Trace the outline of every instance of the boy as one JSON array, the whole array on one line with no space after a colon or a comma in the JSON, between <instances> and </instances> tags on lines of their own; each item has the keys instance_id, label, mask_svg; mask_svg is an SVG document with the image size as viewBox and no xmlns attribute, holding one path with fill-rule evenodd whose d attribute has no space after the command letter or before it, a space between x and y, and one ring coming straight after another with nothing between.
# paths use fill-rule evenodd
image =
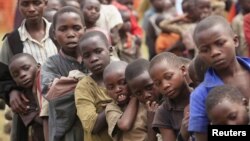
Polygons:
<instances>
[{"instance_id":1,"label":"boy","mask_svg":"<svg viewBox=\"0 0 250 141\"><path fill-rule=\"evenodd\" d=\"M11 78L10 74L8 71L8 66L10 58L14 55L18 53L27 53L32 55L38 63L43 64L47 58L57 53L57 49L53 42L49 36L49 31L51 23L42 17L44 12L44 10L47 4L47 0L18 0L17 3L20 13L23 15L24 19L20 27L11 33L7 35L3 42L3 44L0 50L0 66L1 70L0 75L0 97L4 98L6 103L10 106L13 112L18 113L23 113L27 110L26 99L22 92L18 91L17 87ZM15 114L13 120L20 120L16 118ZM22 137L21 137L15 140L22 140ZM20 126L20 132L22 132L22 128ZM16 137L15 135L12 137Z\"/></svg>"},{"instance_id":2,"label":"boy","mask_svg":"<svg viewBox=\"0 0 250 141\"><path fill-rule=\"evenodd\" d=\"M193 132L196 137L197 141L202 141L207 140L207 126L209 123L205 108L205 102L208 92L214 87L219 85L226 84L233 86L239 89L246 98L250 98L249 92L250 90L250 59L244 58L236 57L235 49L238 45L238 36L234 34L234 33L228 22L223 17L219 16L210 16L199 23L195 28L193 37L197 47L199 51L200 58L204 61L207 66L210 66L206 72L205 77L202 83L193 91L191 95L190 106L190 114L189 131Z\"/></svg>"},{"instance_id":3,"label":"boy","mask_svg":"<svg viewBox=\"0 0 250 141\"><path fill-rule=\"evenodd\" d=\"M154 85L152 80L149 75L148 70L149 65L149 61L148 61L144 59L138 59L128 65L125 71L125 75L128 86L133 96L138 97L136 98L140 101L139 108L143 108L144 116L145 116L141 126L144 130L145 139L149 141L153 141L157 140L156 135L156 134L152 129L151 123L152 123L156 109L158 108L158 103L157 99L159 96L159 94Z\"/></svg>"},{"instance_id":4,"label":"boy","mask_svg":"<svg viewBox=\"0 0 250 141\"><path fill-rule=\"evenodd\" d=\"M215 125L248 125L249 123L249 116L248 111L249 113L248 104L248 100L243 96L239 90L235 88L228 85L223 85L221 86L217 86L212 89L209 93L206 100L206 109L208 116L210 120L210 124Z\"/></svg>"},{"instance_id":5,"label":"boy","mask_svg":"<svg viewBox=\"0 0 250 141\"><path fill-rule=\"evenodd\" d=\"M39 109L38 98L36 94L36 77L37 73L39 70L39 66L35 60L31 55L24 53L19 53L21 54L17 54L11 58L9 65L9 68L11 75L16 83L20 91L22 91L25 96L26 96L28 101L27 104L27 108L28 110L24 113L22 113L18 114L26 128L21 129L26 131L26 134L22 136L27 136L28 134L29 127L31 126L32 130L33 131L31 135L33 140L39 141L43 141L44 139L43 131L42 120L39 116ZM14 122L13 124L18 124ZM25 139L28 140L28 138Z\"/></svg>"},{"instance_id":6,"label":"boy","mask_svg":"<svg viewBox=\"0 0 250 141\"><path fill-rule=\"evenodd\" d=\"M85 77L79 81L75 90L75 103L77 111L77 115L81 121L84 131L84 141L112 141L111 137L108 135L106 118L105 115L105 111L106 105L113 100L108 96L103 80L103 72L105 68L110 62L110 48L108 41L106 37L102 32L98 31L89 31L83 35L79 42L80 49L83 59L84 65L91 71L90 75Z\"/></svg>"},{"instance_id":7,"label":"boy","mask_svg":"<svg viewBox=\"0 0 250 141\"><path fill-rule=\"evenodd\" d=\"M136 59L141 57L140 48L140 44L139 44L136 42L137 38L133 35L130 32L131 28L130 19L130 15L129 11L123 10L119 10L122 16L123 22L122 26L119 31L120 41L120 43L118 47L118 54L120 59L129 63L134 61Z\"/></svg>"},{"instance_id":8,"label":"boy","mask_svg":"<svg viewBox=\"0 0 250 141\"><path fill-rule=\"evenodd\" d=\"M138 105L139 103L136 97L132 97L130 96L130 92L127 87L127 84L125 78L125 71L127 64L126 62L119 61L115 61L110 64L105 68L103 76L104 76L104 83L107 89L109 96L113 99L112 103L108 104L105 110L106 119L108 124L108 131L109 135L113 138L114 141L118 141L122 140L125 141L134 140L138 141L146 139L145 138L145 134L143 133L142 126L140 126L143 120L142 118L143 116L141 113L142 108L138 109Z\"/></svg>"},{"instance_id":9,"label":"boy","mask_svg":"<svg viewBox=\"0 0 250 141\"><path fill-rule=\"evenodd\" d=\"M186 82L186 77L187 73L185 64L181 60L178 56L177 56L172 53L166 52L158 55L154 57L150 63L149 72L152 79L159 91L165 98L164 103L157 109L152 126L154 130L161 133L163 140L175 141L181 127L180 127L183 117L184 109L189 103L189 89ZM187 136L183 137L184 139L188 138L188 134Z\"/></svg>"},{"instance_id":10,"label":"boy","mask_svg":"<svg viewBox=\"0 0 250 141\"><path fill-rule=\"evenodd\" d=\"M48 136L45 131L45 136L49 138L50 141L73 140L82 140L82 128L79 120L76 115L76 110L74 100L74 89L78 81L79 80L69 79L70 71L76 70L83 73L87 73L84 64L83 64L81 55L78 50L79 50L78 43L80 38L84 33L85 25L84 18L80 10L75 8L71 6L67 6L62 8L57 12L53 18L53 24L52 29L53 35L58 44L60 49L59 54L49 57L43 65L41 71L41 94L46 97L49 101L49 108L43 102L42 111L40 115L44 118L44 123L45 127L49 128L49 134ZM64 87L56 91L56 84L61 84L58 82L62 82L66 76L68 81L64 82ZM59 93L61 95L52 100L48 97L49 93L52 94ZM62 91L69 87L67 86L72 86L69 92ZM49 117L49 127L46 122L47 117ZM64 112L60 113L63 108ZM61 116L57 116L58 113Z\"/></svg>"}]
</instances>

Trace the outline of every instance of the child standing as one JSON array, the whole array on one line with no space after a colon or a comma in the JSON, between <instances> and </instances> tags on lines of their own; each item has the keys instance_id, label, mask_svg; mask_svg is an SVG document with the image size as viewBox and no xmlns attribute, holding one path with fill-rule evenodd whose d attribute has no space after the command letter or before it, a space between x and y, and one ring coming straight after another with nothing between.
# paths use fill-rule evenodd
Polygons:
<instances>
[{"instance_id":1,"label":"child standing","mask_svg":"<svg viewBox=\"0 0 250 141\"><path fill-rule=\"evenodd\" d=\"M75 102L77 110L77 114L81 122L84 129L84 140L89 141L112 141L111 137L108 135L106 118L105 115L105 106L113 100L108 96L103 80L103 72L105 68L110 62L110 58L109 45L108 41L106 37L102 32L98 31L89 31L83 35L79 42L79 45L83 59L83 61L86 66L91 72L92 74L83 78L77 85L75 92Z\"/></svg>"},{"instance_id":2,"label":"child standing","mask_svg":"<svg viewBox=\"0 0 250 141\"><path fill-rule=\"evenodd\" d=\"M158 55L154 57L150 63L149 72L152 79L159 91L165 98L164 103L157 109L154 120L152 126L154 130L161 133L163 140L175 141L181 127L180 127L183 117L184 109L189 103L189 90L185 78L187 74L186 67L182 62L179 57L172 53L166 52ZM182 137L185 138L187 137Z\"/></svg>"},{"instance_id":3,"label":"child standing","mask_svg":"<svg viewBox=\"0 0 250 141\"><path fill-rule=\"evenodd\" d=\"M31 125L32 135L31 133L32 140L39 141L44 141L43 128L42 124L42 120L39 116L40 107L39 109L38 99L36 93L36 84L35 86L36 75L39 70L39 66L35 60L31 55L25 53L21 53L12 57L9 64L9 68L11 75L19 88L27 98L28 102L27 103L27 111L24 113L20 113L18 114L26 128L22 129L26 131L26 137L29 137L27 136L28 134L29 128ZM14 122L13 124L19 124ZM25 139L28 140L28 138Z\"/></svg>"},{"instance_id":4,"label":"child standing","mask_svg":"<svg viewBox=\"0 0 250 141\"><path fill-rule=\"evenodd\" d=\"M138 115L141 114L145 117L141 118L144 119L140 122L142 130L145 132L142 132L145 138L143 139L150 141L157 141L156 134L152 129L152 124L151 126L155 113L156 109L157 109L160 102L159 98L158 100L159 95L158 90L157 92L155 85L154 87L153 81L150 77L149 72L148 74L149 61L148 61L144 59L138 59L128 65L125 71L125 75L128 86L131 91L133 96L134 96L138 99L140 103L139 106Z\"/></svg>"},{"instance_id":5,"label":"child standing","mask_svg":"<svg viewBox=\"0 0 250 141\"><path fill-rule=\"evenodd\" d=\"M121 16L122 14L123 24L119 31L120 41L120 45L118 45L118 54L121 60L128 62L128 63L133 62L133 61L141 56L140 49L140 44L139 44L136 42L137 38L133 35L130 33L131 29L130 18L130 12L126 10L120 10Z\"/></svg>"},{"instance_id":6,"label":"child standing","mask_svg":"<svg viewBox=\"0 0 250 141\"><path fill-rule=\"evenodd\" d=\"M116 61L114 62L113 62L105 68L104 73L104 82L108 92L109 96L112 97L113 101L112 103L108 104L105 110L106 118L108 125L108 129L109 134L113 139L115 141L119 141L134 140L138 141L146 139L143 133L142 128L139 123L142 121L140 111L138 111L138 105L139 103L136 97L131 97L131 95L127 87L127 84L125 78L125 71L127 64L128 63L120 61Z\"/></svg>"},{"instance_id":7,"label":"child standing","mask_svg":"<svg viewBox=\"0 0 250 141\"><path fill-rule=\"evenodd\" d=\"M250 58L244 58L236 57L235 49L238 45L238 37L233 31L226 19L220 16L210 16L200 22L195 28L193 37L197 47L199 51L200 58L204 61L207 66L210 66L206 72L203 82L192 92L190 100L190 114L189 131L193 132L196 137L197 141L207 141L207 126L209 123L205 107L205 101L207 97L208 93L213 87L224 84L227 84L231 86L234 86L240 90L244 97L249 98L250 84Z\"/></svg>"},{"instance_id":8,"label":"child standing","mask_svg":"<svg viewBox=\"0 0 250 141\"><path fill-rule=\"evenodd\" d=\"M209 93L206 100L206 109L208 116L210 120L210 124L215 125L248 125L250 120L249 118L248 99L245 98L238 89L235 88L227 85L223 85L221 86L217 86L212 89Z\"/></svg>"},{"instance_id":9,"label":"child standing","mask_svg":"<svg viewBox=\"0 0 250 141\"><path fill-rule=\"evenodd\" d=\"M66 77L68 76L70 71L74 70L78 70L81 72L86 73L85 67L82 61L82 58L79 52L78 43L80 37L84 34L85 22L80 10L70 6L68 6L61 9L57 12L53 18L53 24L52 29L54 37L60 46L60 50L58 55L55 55L47 59L46 63L42 66L41 75L41 93L45 96L53 89L53 85L50 85L56 80L60 81L63 76ZM74 100L74 86L71 92L65 96L58 98L54 100L50 100L49 103L50 108L48 108L48 104L44 103L42 104L43 109L40 115L44 117L46 126L46 117L50 116L49 117L49 135L46 134L50 141L55 141L64 139L68 141L73 140L82 140L83 137L82 132L82 127L80 126L80 122L76 115L76 110ZM62 116L54 116L57 114L63 114L61 113L56 113L63 109L65 111ZM44 133L48 133L48 129L47 131ZM67 86L67 83L64 85Z\"/></svg>"}]
</instances>

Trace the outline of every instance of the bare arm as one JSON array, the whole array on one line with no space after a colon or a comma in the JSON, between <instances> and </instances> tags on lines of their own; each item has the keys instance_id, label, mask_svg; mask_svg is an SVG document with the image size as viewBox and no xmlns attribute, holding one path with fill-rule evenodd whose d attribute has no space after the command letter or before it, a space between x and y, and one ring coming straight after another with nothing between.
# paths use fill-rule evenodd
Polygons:
<instances>
[{"instance_id":1,"label":"bare arm","mask_svg":"<svg viewBox=\"0 0 250 141\"><path fill-rule=\"evenodd\" d=\"M195 141L207 141L207 134L205 133L199 133L195 132L194 135L195 137Z\"/></svg>"},{"instance_id":2,"label":"bare arm","mask_svg":"<svg viewBox=\"0 0 250 141\"><path fill-rule=\"evenodd\" d=\"M147 122L148 128L148 141L157 141L156 133L153 129L152 127L152 123L154 119L155 112L159 106L155 101L153 102L148 101L146 104L147 110L147 120L148 124Z\"/></svg>"},{"instance_id":3,"label":"bare arm","mask_svg":"<svg viewBox=\"0 0 250 141\"><path fill-rule=\"evenodd\" d=\"M107 127L106 116L105 115L105 111L101 111L103 112L99 113L94 126L92 132L92 134L97 134L106 127Z\"/></svg>"},{"instance_id":4,"label":"bare arm","mask_svg":"<svg viewBox=\"0 0 250 141\"><path fill-rule=\"evenodd\" d=\"M172 129L164 128L159 128L160 132L162 136L162 141L176 141L176 137L174 131Z\"/></svg>"},{"instance_id":5,"label":"bare arm","mask_svg":"<svg viewBox=\"0 0 250 141\"><path fill-rule=\"evenodd\" d=\"M128 105L126 109L120 119L118 120L117 125L120 130L125 131L129 131L132 127L136 117L138 109L138 105L139 103L137 99L138 98L132 97L130 100Z\"/></svg>"}]
</instances>

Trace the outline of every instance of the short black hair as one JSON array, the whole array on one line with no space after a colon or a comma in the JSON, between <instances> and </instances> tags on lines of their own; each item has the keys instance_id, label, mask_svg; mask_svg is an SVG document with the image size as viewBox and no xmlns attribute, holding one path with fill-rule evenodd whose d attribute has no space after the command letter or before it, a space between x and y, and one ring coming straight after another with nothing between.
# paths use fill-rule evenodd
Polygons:
<instances>
[{"instance_id":1,"label":"short black hair","mask_svg":"<svg viewBox=\"0 0 250 141\"><path fill-rule=\"evenodd\" d=\"M206 66L206 63L198 56L197 55L194 59L194 67L198 80L201 82L204 80L205 74L208 68L209 68L207 64Z\"/></svg>"},{"instance_id":2,"label":"short black hair","mask_svg":"<svg viewBox=\"0 0 250 141\"><path fill-rule=\"evenodd\" d=\"M81 11L78 9L74 7L70 6L66 6L64 7L63 7L57 11L58 12L54 15L53 20L52 26L55 31L56 27L57 21L59 15L63 15L62 14L71 12L75 13L79 15L81 19L81 21L84 27L85 27L86 24L85 23L84 17Z\"/></svg>"},{"instance_id":3,"label":"short black hair","mask_svg":"<svg viewBox=\"0 0 250 141\"><path fill-rule=\"evenodd\" d=\"M101 38L100 39L100 41L101 41L105 44L108 49L109 45L110 47L109 42L106 36L103 32L96 30L90 30L92 31L88 31L83 34L79 40L78 44L79 43L80 44L86 40L90 38L97 37ZM82 50L82 48L79 49Z\"/></svg>"},{"instance_id":4,"label":"short black hair","mask_svg":"<svg viewBox=\"0 0 250 141\"><path fill-rule=\"evenodd\" d=\"M191 59L185 57L179 56L180 61L185 65L190 64L191 63Z\"/></svg>"},{"instance_id":5,"label":"short black hair","mask_svg":"<svg viewBox=\"0 0 250 141\"><path fill-rule=\"evenodd\" d=\"M221 25L222 28L231 35L233 36L234 34L234 32L232 28L228 22L224 17L216 15L212 15L210 16L209 16L199 22L196 26L194 30L193 37L195 43L197 43L197 36L199 32L206 30L213 27L217 25Z\"/></svg>"},{"instance_id":6,"label":"short black hair","mask_svg":"<svg viewBox=\"0 0 250 141\"><path fill-rule=\"evenodd\" d=\"M103 77L108 73L113 73L113 72L121 69L125 69L128 64L127 62L121 61L113 61L108 65L106 66L103 73Z\"/></svg>"},{"instance_id":7,"label":"short black hair","mask_svg":"<svg viewBox=\"0 0 250 141\"><path fill-rule=\"evenodd\" d=\"M184 64L179 57L174 54L170 52L163 52L159 54L152 58L151 62L150 63L149 69L150 69L156 64L157 64L162 61L165 61L169 64L174 66L179 67L182 65L184 65Z\"/></svg>"},{"instance_id":8,"label":"short black hair","mask_svg":"<svg viewBox=\"0 0 250 141\"><path fill-rule=\"evenodd\" d=\"M220 85L222 86L217 86L212 89L208 94L206 101L206 110L208 114L217 104L226 99L230 101L230 102L241 103L244 98L245 98L240 91L236 88L232 86L226 85Z\"/></svg>"},{"instance_id":9,"label":"short black hair","mask_svg":"<svg viewBox=\"0 0 250 141\"><path fill-rule=\"evenodd\" d=\"M125 75L126 79L127 82L140 75L146 71L148 71L148 70L150 63L148 60L140 58L141 59L137 59L133 61L133 62L128 65L125 71Z\"/></svg>"},{"instance_id":10,"label":"short black hair","mask_svg":"<svg viewBox=\"0 0 250 141\"><path fill-rule=\"evenodd\" d=\"M88 0L82 0L81 0L80 5L81 10L85 5L85 4ZM101 4L102 3L98 0L95 1L97 1ZM91 0L89 0L89 1L93 1Z\"/></svg>"},{"instance_id":11,"label":"short black hair","mask_svg":"<svg viewBox=\"0 0 250 141\"><path fill-rule=\"evenodd\" d=\"M33 64L37 64L37 62L33 56L27 53L19 53L17 54L12 57L11 58L9 64L9 66L15 61L20 58L25 57L26 57L32 61L33 62L35 63Z\"/></svg>"}]
</instances>

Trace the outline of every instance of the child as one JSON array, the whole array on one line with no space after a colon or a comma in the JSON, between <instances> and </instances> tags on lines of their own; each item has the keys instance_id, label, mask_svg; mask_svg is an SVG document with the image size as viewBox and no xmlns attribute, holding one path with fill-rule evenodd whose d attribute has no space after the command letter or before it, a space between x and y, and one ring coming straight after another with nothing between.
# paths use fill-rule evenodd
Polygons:
<instances>
[{"instance_id":1,"label":"child","mask_svg":"<svg viewBox=\"0 0 250 141\"><path fill-rule=\"evenodd\" d=\"M215 125L248 125L249 123L249 116L248 111L249 113L248 104L248 100L243 96L239 90L235 88L228 85L224 85L220 86L217 86L212 89L209 93L206 100L206 109L210 122L210 124Z\"/></svg>"},{"instance_id":2,"label":"child","mask_svg":"<svg viewBox=\"0 0 250 141\"><path fill-rule=\"evenodd\" d=\"M177 43L177 40L178 42L180 40L180 36L178 34L171 32L170 31L162 30L157 37L155 44L155 49L157 54L158 54L162 52L166 51L172 46ZM163 21L165 17L163 15L159 15L155 20L155 22L156 26L160 28L159 25L161 21Z\"/></svg>"},{"instance_id":3,"label":"child","mask_svg":"<svg viewBox=\"0 0 250 141\"><path fill-rule=\"evenodd\" d=\"M91 31L95 30L100 31L104 33L109 42L110 45L111 43L110 31L100 26L97 22L102 14L104 14L105 13L100 13L101 7L101 5L99 1L97 0L85 0L82 4L81 8L83 12L83 14L85 18L86 27L86 31ZM119 60L119 59L116 53L115 48L112 47L113 50L112 55L113 56L112 59ZM100 21L105 23L107 23L104 21ZM102 20L104 20L103 18Z\"/></svg>"},{"instance_id":4,"label":"child","mask_svg":"<svg viewBox=\"0 0 250 141\"><path fill-rule=\"evenodd\" d=\"M108 41L106 37L102 32L98 31L89 31L83 35L79 42L79 45L83 59L83 61L87 68L91 71L91 75L83 78L77 85L75 92L75 102L77 110L77 114L81 122L84 129L84 141L112 141L111 137L108 135L106 118L105 117L105 106L113 100L108 96L103 80L103 73L104 69L110 62L110 58L109 45Z\"/></svg>"},{"instance_id":5,"label":"child","mask_svg":"<svg viewBox=\"0 0 250 141\"><path fill-rule=\"evenodd\" d=\"M51 23L49 23L46 19L42 17L44 12L44 10L47 4L47 0L38 0L34 1L28 0L18 0L17 2L18 8L24 19L21 25L15 30L9 34L4 39L2 46L0 49L0 66L1 70L0 75L0 97L3 97L6 103L10 106L12 111L16 113L23 113L27 110L26 99L24 95L18 89L11 77L8 68L9 61L12 56L18 53L27 53L32 55L38 63L43 64L47 58L53 55L57 54L57 49L53 42L49 36L49 31ZM12 132L12 136L14 141L23 140L22 136L22 128L23 126L19 126L17 130L21 134ZM13 121L18 122L19 118L14 113ZM18 125L13 124L13 128ZM19 134L20 136L14 135Z\"/></svg>"},{"instance_id":6,"label":"child","mask_svg":"<svg viewBox=\"0 0 250 141\"><path fill-rule=\"evenodd\" d=\"M30 126L32 130L32 140L40 141L44 141L43 128L42 124L42 120L39 116L39 106L36 93L36 84L35 86L36 75L39 70L39 66L35 60L31 55L24 53L19 53L12 57L9 64L9 68L11 75L19 88L24 94L27 98L28 102L27 103L27 108L28 110L24 113L17 114L21 117L22 121L26 128L22 130L26 130L26 136L28 135L28 131ZM16 124L15 122L12 124ZM28 140L28 138L25 139Z\"/></svg>"},{"instance_id":7,"label":"child","mask_svg":"<svg viewBox=\"0 0 250 141\"><path fill-rule=\"evenodd\" d=\"M61 0L63 6L70 6L74 7L78 9L80 9L80 4L78 0Z\"/></svg>"},{"instance_id":8,"label":"child","mask_svg":"<svg viewBox=\"0 0 250 141\"><path fill-rule=\"evenodd\" d=\"M121 16L122 14L123 24L119 31L120 40L120 44L118 48L118 54L120 59L129 63L133 61L141 56L140 49L140 44L139 44L136 42L137 38L133 35L130 32L131 28L130 19L130 12L125 10L120 10Z\"/></svg>"},{"instance_id":9,"label":"child","mask_svg":"<svg viewBox=\"0 0 250 141\"><path fill-rule=\"evenodd\" d=\"M109 96L113 99L112 103L108 104L105 110L106 118L108 125L108 129L109 135L114 139L112 140L117 141L124 140L122 141L130 140L134 140L138 141L143 140L145 139L145 135L143 132L141 125L142 118L141 109L138 109L138 105L139 103L136 97L134 97L130 96L130 92L127 87L127 84L125 78L125 71L127 64L126 62L119 61L115 61L110 64L105 68L103 76L104 76L104 83L107 89Z\"/></svg>"},{"instance_id":10,"label":"child","mask_svg":"<svg viewBox=\"0 0 250 141\"><path fill-rule=\"evenodd\" d=\"M185 14L181 16L175 18L171 20L165 19L167 20L162 21L160 24L161 29L177 33L181 35L182 42L184 43L189 53L189 55L192 59L197 53L197 51L195 51L195 45L193 41L192 34L197 23L198 22L202 19L210 15L211 13L211 8L210 4L211 4L210 0L184 0L182 3L182 7Z\"/></svg>"},{"instance_id":11,"label":"child","mask_svg":"<svg viewBox=\"0 0 250 141\"><path fill-rule=\"evenodd\" d=\"M156 99L160 97L158 92L155 87L152 80L149 75L148 70L149 65L149 61L148 61L144 59L138 59L128 65L125 71L125 75L128 86L133 96L137 97L140 103L139 105L139 109L143 110L143 119L141 123L142 130L144 131L143 133L145 137L145 140L152 141L153 141L157 140L156 135L156 134L152 129L152 123L156 109L157 109L159 104L160 104L160 100Z\"/></svg>"},{"instance_id":12,"label":"child","mask_svg":"<svg viewBox=\"0 0 250 141\"><path fill-rule=\"evenodd\" d=\"M60 50L58 55L55 55L47 59L46 63L42 66L41 75L41 93L49 100L49 105L50 107L48 112L48 107L44 107L47 105L42 105L43 109L40 115L44 117L46 126L46 117L50 116L49 117L49 135L47 135L51 141L64 140L82 140L83 137L82 132L82 128L79 120L76 115L76 110L74 100L74 88L77 84L77 80L73 81L75 85L70 89L72 90L65 95L51 101L48 97L49 93L55 93L57 92L52 92L56 86L57 82L63 81L63 77L69 76L70 71L74 70L78 70L81 72L86 73L85 67L82 61L82 58L79 52L78 43L80 37L84 34L84 30L85 26L84 19L82 15L80 10L70 6L66 6L68 7L64 7L57 12L53 18L53 24L52 29L54 37L60 46ZM62 89L65 89L70 83L66 83ZM59 112L61 109L66 110L62 113ZM55 114L63 114L61 116L57 116Z\"/></svg>"},{"instance_id":13,"label":"child","mask_svg":"<svg viewBox=\"0 0 250 141\"><path fill-rule=\"evenodd\" d=\"M159 91L165 98L164 103L157 109L154 120L152 126L156 132L160 132L164 140L175 141L178 134L180 130L180 126L184 115L183 116L184 109L189 103L189 90L187 86L185 78L187 74L186 68L178 56L177 56L172 53L165 52L158 55L154 57L150 63L149 72L152 79ZM187 137L182 137L185 138Z\"/></svg>"},{"instance_id":14,"label":"child","mask_svg":"<svg viewBox=\"0 0 250 141\"><path fill-rule=\"evenodd\" d=\"M250 59L244 58L236 57L235 53L235 49L238 45L238 37L234 33L232 29L226 19L220 16L210 16L200 22L195 28L193 37L197 47L199 51L199 55L205 63L209 67L205 74L203 82L192 92L190 100L190 112L189 131L193 132L196 137L197 141L201 141L207 140L207 126L209 123L205 107L205 102L208 92L214 87L219 85L226 84L234 86L240 90L244 97L249 98L250 84L250 69L249 65L250 63Z\"/></svg>"}]
</instances>

